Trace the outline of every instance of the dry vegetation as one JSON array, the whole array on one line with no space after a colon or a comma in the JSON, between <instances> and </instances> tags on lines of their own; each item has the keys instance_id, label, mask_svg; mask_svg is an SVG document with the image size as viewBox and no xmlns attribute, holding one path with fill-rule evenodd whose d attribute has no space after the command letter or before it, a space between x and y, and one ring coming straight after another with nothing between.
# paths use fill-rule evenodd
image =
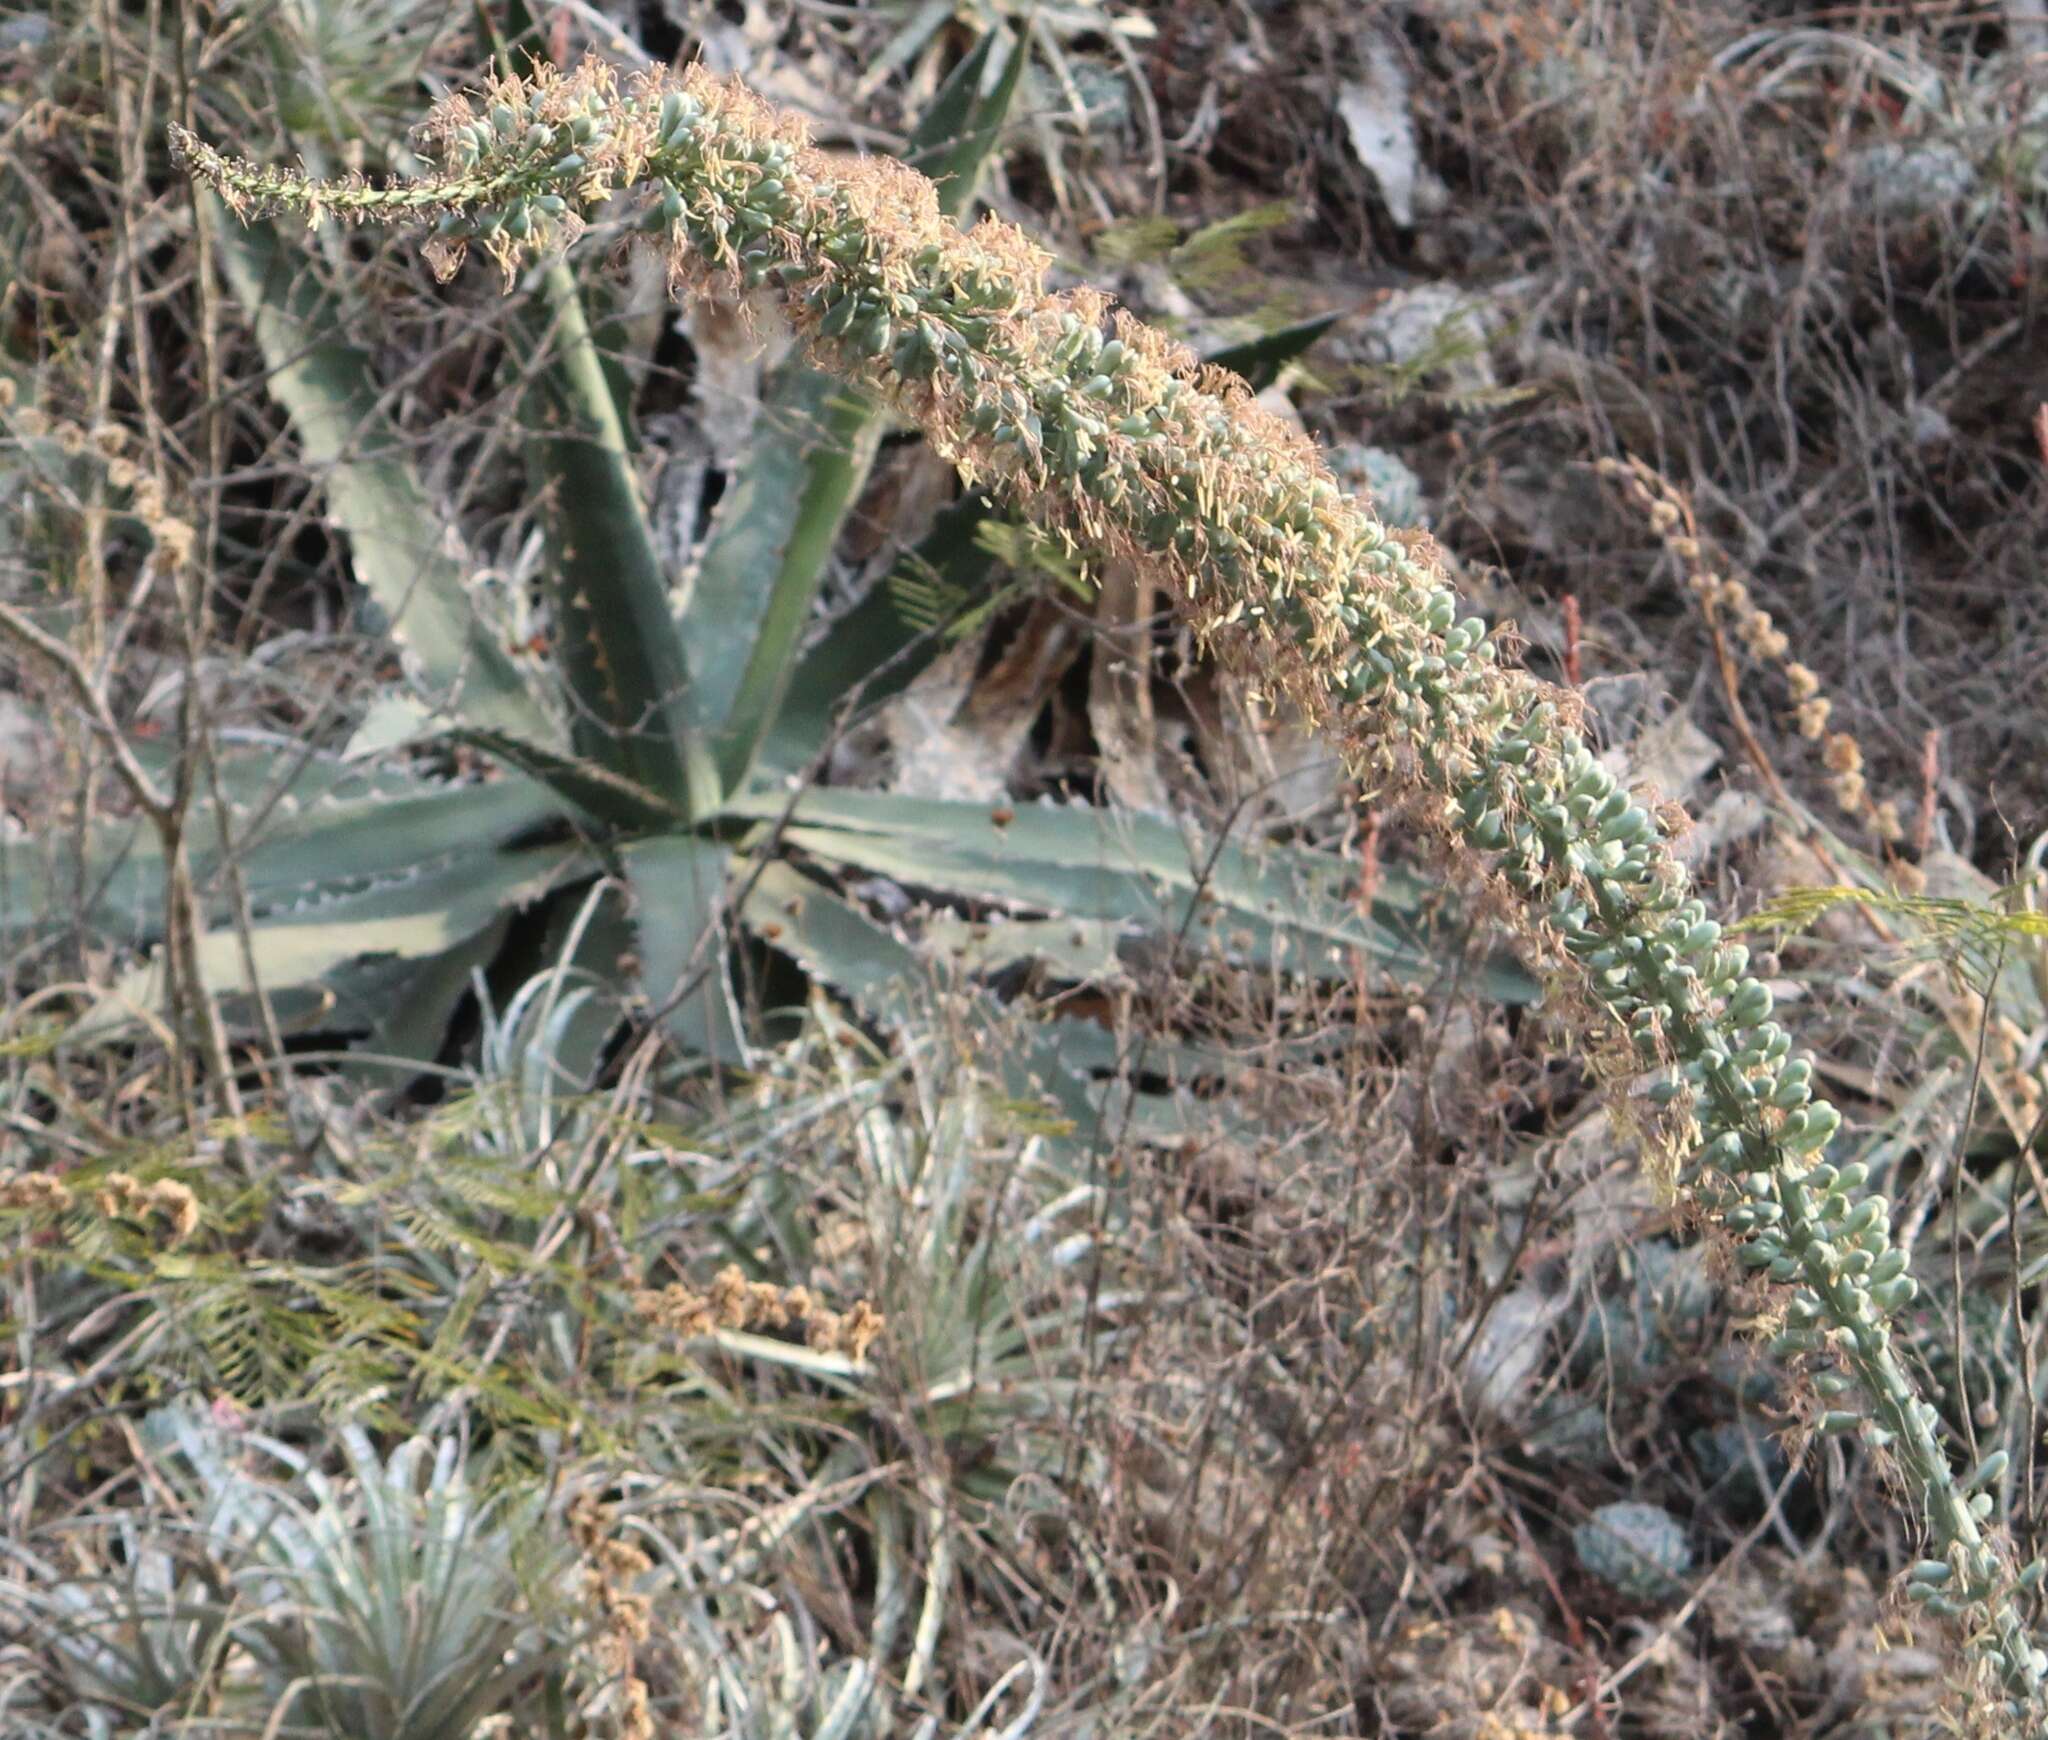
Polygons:
<instances>
[{"instance_id":1,"label":"dry vegetation","mask_svg":"<svg viewBox=\"0 0 2048 1740\"><path fill-rule=\"evenodd\" d=\"M1880 1444L1813 1428L1836 1406L1724 1239L1661 1195L1584 1057L1430 844L1315 733L1202 656L1154 575L969 501L925 441L810 372L740 306L667 304L658 263L609 270L626 218L580 239L568 266L434 278L415 233L235 225L171 164L167 125L317 174L418 175L407 129L526 16L425 0L71 5L0 23L0 364L4 1017L0 1040L0 1733L374 1736L1893 1735L2005 1730L1948 1627L1905 1595L1924 1543ZM2046 700L2048 24L2027 6L1527 5L614 5L535 6L542 53L737 71L838 150L909 155L1202 354L1226 351L1390 518L1428 525L1463 593L1521 629L1532 669L1583 693L1612 768L1694 811L1686 852L1849 1119L1829 1157L1867 1165L1922 1290L1895 1343L2026 1560L2045 1547L2037 1458L2048 1016Z\"/></svg>"}]
</instances>

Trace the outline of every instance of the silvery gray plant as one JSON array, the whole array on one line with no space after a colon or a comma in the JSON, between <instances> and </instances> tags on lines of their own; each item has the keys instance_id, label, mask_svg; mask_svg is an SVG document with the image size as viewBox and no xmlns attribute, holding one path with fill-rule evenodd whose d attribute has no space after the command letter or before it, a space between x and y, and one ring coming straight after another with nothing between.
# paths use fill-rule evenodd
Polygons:
<instances>
[{"instance_id":1,"label":"silvery gray plant","mask_svg":"<svg viewBox=\"0 0 2048 1740\"><path fill-rule=\"evenodd\" d=\"M1555 1003L1611 1083L1653 1074L1648 1096L1623 1100L1667 1176L1737 1240L1742 1261L1782 1289L1776 1353L1827 1356L1819 1431L1858 1434L1895 1467L1925 1523L1928 1544L1907 1591L1929 1614L1957 1620L2008 1719L2041 1733L2047 1656L2031 1640L2015 1597L2043 1574L2038 1561L2016 1577L1990 1515L2000 1457L1959 1475L1893 1343L1893 1319L1917 1288L1861 1167L1826 1159L1842 1117L1814 1087L1744 949L1711 918L1670 844L1684 817L1624 791L1585 740L1576 700L1504 662L1497 634L1460 610L1427 538L1397 533L1341 490L1311 444L1254 405L1242 387L1087 291L1046 292L1046 256L1015 229L989 219L963 233L942 218L931 184L894 163L830 156L745 89L701 71L647 73L623 87L594 62L565 77L546 69L443 104L425 127L443 172L406 184L324 183L236 162L180 132L175 149L238 212L433 220L430 257L445 274L474 243L506 269L577 234L586 211L631 188L650 195L642 224L667 249L675 288L771 296L820 362L887 400L963 470L1091 550L1143 563L1205 641L1337 738L1359 780L1414 812L1491 891L1533 952L1555 971Z\"/></svg>"}]
</instances>

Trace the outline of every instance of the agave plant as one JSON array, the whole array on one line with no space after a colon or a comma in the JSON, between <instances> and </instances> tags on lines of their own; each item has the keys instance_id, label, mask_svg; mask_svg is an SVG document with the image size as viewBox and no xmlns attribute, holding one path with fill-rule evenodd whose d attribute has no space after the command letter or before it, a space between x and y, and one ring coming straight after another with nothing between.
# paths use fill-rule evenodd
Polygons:
<instances>
[{"instance_id":1,"label":"agave plant","mask_svg":"<svg viewBox=\"0 0 2048 1740\"><path fill-rule=\"evenodd\" d=\"M369 354L352 342L341 294L301 270L275 224L224 222L217 229L218 256L270 367L269 388L288 415L349 544L356 577L403 658L408 687L375 709L357 745L318 753L259 740L220 746L228 820L195 818L189 844L201 876L232 855L249 902L253 966L283 1025L353 1034L375 1055L428 1058L521 910L586 911L564 972L631 988L681 1046L723 1062L748 1056L726 945L736 923L883 1018L934 964L842 892L849 881L876 876L947 897L1188 940L1257 967L1349 979L1361 954L1407 979L1433 972L1429 889L1396 871L1381 878L1371 912L1357 910L1354 871L1333 854L1212 839L1193 827L1076 804L1021 808L805 787L843 712L904 687L941 644L898 612L884 586L816 636L814 608L832 549L885 426L881 401L798 359L769 374L759 426L805 435L757 442L732 480L685 587L657 553L615 390L577 284L563 262L541 266L523 334L534 357L521 399L525 459L546 536L545 574L555 627L556 681L514 652L472 591L473 565L391 423ZM1025 49L993 29L953 71L913 138L908 161L939 182L941 210L962 212L1022 75ZM87 839L87 920L102 934L146 946L163 933L162 863L147 832L104 822ZM943 514L913 561L963 597L986 591L993 555L976 533L993 510L972 496ZM1093 1034L1056 1022L1021 1069L1084 1122L1100 1100ZM0 929L20 933L60 904L44 842L1 846ZM579 1087L627 1010L584 988L572 1046L552 1049L557 1086ZM223 900L197 964L236 1018L247 1010L242 941ZM493 779L451 783L422 761L370 753L396 730L415 746L464 745L498 764ZM1225 359L1249 371L1270 370L1316 334L1312 326L1258 340ZM92 1026L158 995L154 965L120 983ZM1487 968L1489 994L1524 1001L1535 987L1517 967Z\"/></svg>"},{"instance_id":2,"label":"agave plant","mask_svg":"<svg viewBox=\"0 0 2048 1740\"><path fill-rule=\"evenodd\" d=\"M622 188L647 186L678 285L773 291L819 359L899 406L963 469L1087 543L1143 563L1195 628L1345 739L1356 772L1399 797L1489 886L1570 994L1561 1004L1610 1078L1655 1072L1652 1095L1630 1105L1669 1177L1724 1226L1748 1264L1787 1288L1782 1352L1834 1355L1822 1430L1857 1433L1888 1454L1915 1498L1931 1545L1908 1590L1928 1611L1967 1620L1970 1650L2007 1721L2041 1732L2048 1657L2029 1637L2003 1541L1989 1523L2003 1457L1961 1474L1893 1344L1893 1318L1918 1289L1862 1168L1825 1158L1842 1116L1820 1099L1743 947L1722 937L1669 843L1682 818L1619 787L1585 742L1576 702L1505 664L1485 622L1458 618L1458 602L1426 542L1406 541L1342 493L1311 447L1220 378L1126 316L1105 332L1102 298L1046 291L1044 257L1018 231L989 222L963 235L917 177L829 160L751 93L701 74L642 76L627 90L595 64L568 79L498 80L481 99L446 103L431 124L445 168L409 186L324 185L235 162L181 137L192 168L243 209L432 218L444 266L478 243L511 269Z\"/></svg>"}]
</instances>

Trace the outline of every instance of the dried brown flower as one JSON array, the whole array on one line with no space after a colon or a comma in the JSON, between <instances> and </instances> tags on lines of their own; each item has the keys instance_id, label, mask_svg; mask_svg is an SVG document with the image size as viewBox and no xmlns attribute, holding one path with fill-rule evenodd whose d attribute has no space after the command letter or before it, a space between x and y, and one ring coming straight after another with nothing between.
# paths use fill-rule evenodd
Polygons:
<instances>
[{"instance_id":1,"label":"dried brown flower","mask_svg":"<svg viewBox=\"0 0 2048 1740\"><path fill-rule=\"evenodd\" d=\"M28 1171L0 1175L0 1208L21 1211L63 1212L73 1204L73 1193L59 1176L45 1171Z\"/></svg>"}]
</instances>

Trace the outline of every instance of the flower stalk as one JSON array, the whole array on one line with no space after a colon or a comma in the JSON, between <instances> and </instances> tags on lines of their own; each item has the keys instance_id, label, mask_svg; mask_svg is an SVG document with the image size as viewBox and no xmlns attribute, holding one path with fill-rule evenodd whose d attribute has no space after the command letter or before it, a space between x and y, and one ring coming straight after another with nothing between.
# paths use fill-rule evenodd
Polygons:
<instances>
[{"instance_id":1,"label":"flower stalk","mask_svg":"<svg viewBox=\"0 0 2048 1740\"><path fill-rule=\"evenodd\" d=\"M1917 1288L1861 1167L1825 1158L1841 1115L1820 1099L1742 945L1722 936L1670 846L1685 817L1620 788L1581 736L1576 699L1515 668L1485 622L1463 617L1428 539L1391 530L1339 488L1311 443L1255 405L1244 387L1088 291L1047 292L1047 256L1012 227L988 218L964 233L942 218L931 183L891 161L830 156L744 88L695 70L643 73L621 88L609 68L592 62L566 76L544 69L441 104L422 131L443 169L411 184L320 183L231 160L180 131L175 150L236 211L436 222L428 257L445 277L478 245L506 270L577 235L588 210L628 190L647 196L642 228L666 249L675 291L772 296L819 361L892 403L965 473L1093 549L1142 564L1201 637L1336 738L1357 777L1405 803L1491 891L1518 934L1554 968L1561 1009L1610 1080L1654 1076L1645 1098L1628 1101L1665 1176L1735 1238L1741 1262L1784 1289L1779 1355L1828 1354L1820 1430L1857 1432L1895 1467L1926 1525L1926 1552L1906 1590L1929 1614L1960 1621L1983 1687L2010 1722L2042 1734L2048 1657L2030 1639L2015 1596L2043 1567L2014 1576L1986 1494L1952 1469L1937 1422L1893 1348L1892 1320Z\"/></svg>"}]
</instances>

